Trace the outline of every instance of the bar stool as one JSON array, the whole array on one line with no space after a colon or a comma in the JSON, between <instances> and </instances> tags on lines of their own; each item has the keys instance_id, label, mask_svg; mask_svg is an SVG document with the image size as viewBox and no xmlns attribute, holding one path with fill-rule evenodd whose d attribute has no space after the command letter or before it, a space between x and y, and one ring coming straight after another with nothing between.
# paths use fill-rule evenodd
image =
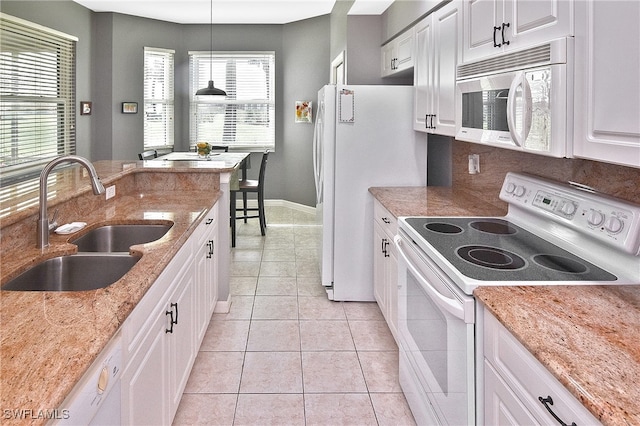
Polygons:
<instances>
[{"instance_id":1,"label":"bar stool","mask_svg":"<svg viewBox=\"0 0 640 426\"><path fill-rule=\"evenodd\" d=\"M266 219L264 205L264 184L266 168L269 151L267 148L263 155L260 168L258 180L252 180L244 179L239 181L239 189L230 191L231 230L232 234L232 247L235 247L235 240L236 220L241 219L246 220L252 218L259 218L260 224L261 235L266 235ZM258 198L258 208L247 208L247 193L256 193ZM242 193L243 199L243 207L239 209L236 206L236 198L237 193ZM243 216L237 216L238 210L243 212ZM257 212L257 215L249 215L248 212Z\"/></svg>"}]
</instances>

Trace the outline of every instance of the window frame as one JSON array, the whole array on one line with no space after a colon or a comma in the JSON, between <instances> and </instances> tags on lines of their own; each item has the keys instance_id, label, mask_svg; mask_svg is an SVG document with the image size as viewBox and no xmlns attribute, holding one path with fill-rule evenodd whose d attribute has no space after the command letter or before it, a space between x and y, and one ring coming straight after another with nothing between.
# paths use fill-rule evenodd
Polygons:
<instances>
[{"instance_id":1,"label":"window frame","mask_svg":"<svg viewBox=\"0 0 640 426\"><path fill-rule=\"evenodd\" d=\"M266 149L275 152L276 118L276 104L275 100L276 62L275 51L189 51L189 147L193 147L198 142L204 141L216 145L228 145L230 150L238 150L256 152L262 152ZM229 59L261 62L268 61L268 72L265 72L265 84L259 90L266 94L264 98L250 98L239 95L243 90L238 87L238 75L236 67L229 73ZM211 114L225 114L222 127L214 137L204 136L203 124L199 119L199 111ZM255 132L250 130L245 135L253 140L236 140L238 133L236 126L249 123L246 116L250 116L252 110L262 124L262 131ZM204 95L196 96L196 91L206 86L212 75L216 87L227 91L227 96ZM232 76L236 78L231 85L225 81ZM251 84L258 80L248 79L245 84ZM215 112L215 108L224 108L223 112ZM258 137L265 142L256 142ZM229 116L236 117L227 122ZM224 75L222 79L215 76ZM224 62L225 70L221 70Z\"/></svg>"},{"instance_id":2,"label":"window frame","mask_svg":"<svg viewBox=\"0 0 640 426\"><path fill-rule=\"evenodd\" d=\"M144 139L143 146L145 150L150 149L172 150L174 146L175 134L175 50L151 47L144 47L144 62L143 93L144 101L143 105L144 117ZM153 90L151 82L153 76L148 74L148 61L153 56L163 58L162 69L154 69L154 75L162 75L160 83L162 87L157 91ZM153 126L151 118L155 116L157 110L160 110L162 126ZM156 129L152 131L152 127L163 127L162 132ZM161 91L161 97L152 96Z\"/></svg>"},{"instance_id":3,"label":"window frame","mask_svg":"<svg viewBox=\"0 0 640 426\"><path fill-rule=\"evenodd\" d=\"M45 164L58 156L76 154L76 63L78 38L44 26L0 12L0 39L0 115L5 123L0 123L0 186L4 186L36 176Z\"/></svg>"}]
</instances>

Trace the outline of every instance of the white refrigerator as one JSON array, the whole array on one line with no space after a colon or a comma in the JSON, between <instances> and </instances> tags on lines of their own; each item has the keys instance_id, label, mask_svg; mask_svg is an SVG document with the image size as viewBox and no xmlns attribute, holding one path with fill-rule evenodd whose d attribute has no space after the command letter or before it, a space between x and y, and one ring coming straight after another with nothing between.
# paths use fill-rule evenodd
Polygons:
<instances>
[{"instance_id":1,"label":"white refrigerator","mask_svg":"<svg viewBox=\"0 0 640 426\"><path fill-rule=\"evenodd\" d=\"M322 232L319 250L321 279L330 300L341 301L374 301L373 278L373 198L367 188L377 186L425 186L427 173L427 138L413 130L413 86L372 86L328 85L320 89L313 142L313 157L316 192L316 213Z\"/></svg>"}]
</instances>

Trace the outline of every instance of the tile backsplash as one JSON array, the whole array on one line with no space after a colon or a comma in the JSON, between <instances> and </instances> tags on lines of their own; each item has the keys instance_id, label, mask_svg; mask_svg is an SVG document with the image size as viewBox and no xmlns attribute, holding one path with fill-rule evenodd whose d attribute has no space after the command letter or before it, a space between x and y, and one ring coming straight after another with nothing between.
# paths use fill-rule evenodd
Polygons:
<instances>
[{"instance_id":1,"label":"tile backsplash","mask_svg":"<svg viewBox=\"0 0 640 426\"><path fill-rule=\"evenodd\" d=\"M452 178L454 187L463 187L481 195L491 203L501 203L498 197L503 182L507 172L523 172L559 181L571 181L586 185L609 195L640 204L640 169L581 159L553 158L544 156L453 140L452 151ZM468 173L468 154L480 154L480 173L472 175Z\"/></svg>"}]
</instances>

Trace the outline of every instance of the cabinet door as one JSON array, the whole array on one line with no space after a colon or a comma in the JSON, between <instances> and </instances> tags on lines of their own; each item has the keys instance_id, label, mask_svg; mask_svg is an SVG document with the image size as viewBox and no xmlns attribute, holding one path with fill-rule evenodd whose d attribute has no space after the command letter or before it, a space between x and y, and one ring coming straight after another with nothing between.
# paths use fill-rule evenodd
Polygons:
<instances>
[{"instance_id":1,"label":"cabinet door","mask_svg":"<svg viewBox=\"0 0 640 426\"><path fill-rule=\"evenodd\" d=\"M640 31L637 20L640 15L640 1L580 1L576 6L574 117L574 156L635 167L640 167L640 80L637 73L640 68L640 50L638 46Z\"/></svg>"},{"instance_id":2,"label":"cabinet door","mask_svg":"<svg viewBox=\"0 0 640 426\"><path fill-rule=\"evenodd\" d=\"M539 424L537 420L520 401L517 397L502 380L489 363L485 359L484 364L484 424L489 425L511 425L515 426L524 425L534 425Z\"/></svg>"},{"instance_id":3,"label":"cabinet door","mask_svg":"<svg viewBox=\"0 0 640 426\"><path fill-rule=\"evenodd\" d=\"M163 311L157 310L153 313L155 320L148 333L122 375L122 424L137 425L160 425L169 423L169 401L165 392L168 386L168 350L165 337L166 329L168 323Z\"/></svg>"},{"instance_id":4,"label":"cabinet door","mask_svg":"<svg viewBox=\"0 0 640 426\"><path fill-rule=\"evenodd\" d=\"M434 65L434 75L432 91L432 110L434 115L431 132L436 134L448 136L456 136L456 69L461 51L461 17L460 2L454 1L433 14L434 41L433 45Z\"/></svg>"},{"instance_id":5,"label":"cabinet door","mask_svg":"<svg viewBox=\"0 0 640 426\"><path fill-rule=\"evenodd\" d=\"M397 342L399 342L397 335L398 313L398 262L396 249L391 239L387 249L389 255L387 258L385 275L386 277L387 299L387 322L391 332Z\"/></svg>"},{"instance_id":6,"label":"cabinet door","mask_svg":"<svg viewBox=\"0 0 640 426\"><path fill-rule=\"evenodd\" d=\"M398 38L396 42L395 72L399 72L414 67L414 29L412 28L401 35Z\"/></svg>"},{"instance_id":7,"label":"cabinet door","mask_svg":"<svg viewBox=\"0 0 640 426\"><path fill-rule=\"evenodd\" d=\"M195 335L196 329L195 325L194 292L194 274L185 274L181 279L174 294L170 296L168 310L174 312L172 332L166 333L169 349L169 390L171 401L171 414L175 413L185 388L196 353Z\"/></svg>"},{"instance_id":8,"label":"cabinet door","mask_svg":"<svg viewBox=\"0 0 640 426\"><path fill-rule=\"evenodd\" d=\"M383 251L386 235L377 221L374 220L374 238L373 255L374 273L373 277L374 283L374 295L380 309L385 317L386 319L387 301L385 288L386 286L386 259Z\"/></svg>"},{"instance_id":9,"label":"cabinet door","mask_svg":"<svg viewBox=\"0 0 640 426\"><path fill-rule=\"evenodd\" d=\"M505 39L509 44L503 46L505 50L521 48L544 43L562 37L568 36L573 34L572 18L574 1L570 0L515 0L504 2L504 13L503 22L508 23L509 27L505 29Z\"/></svg>"},{"instance_id":10,"label":"cabinet door","mask_svg":"<svg viewBox=\"0 0 640 426\"><path fill-rule=\"evenodd\" d=\"M395 53L394 48L395 44L393 41L381 47L381 69L382 77L390 76L393 72L393 61Z\"/></svg>"},{"instance_id":11,"label":"cabinet door","mask_svg":"<svg viewBox=\"0 0 640 426\"><path fill-rule=\"evenodd\" d=\"M501 26L503 14L503 0L465 0L463 17L464 19L463 60L466 62L495 54L500 52L500 48L494 46L494 27ZM497 41L501 40L496 33Z\"/></svg>"},{"instance_id":12,"label":"cabinet door","mask_svg":"<svg viewBox=\"0 0 640 426\"><path fill-rule=\"evenodd\" d=\"M428 16L416 25L415 38L414 83L414 130L418 131L427 132L429 123L427 115L431 114L432 106L431 89L433 85L433 56L431 50L433 43L433 21L432 16ZM455 80L455 71L453 77Z\"/></svg>"}]
</instances>

